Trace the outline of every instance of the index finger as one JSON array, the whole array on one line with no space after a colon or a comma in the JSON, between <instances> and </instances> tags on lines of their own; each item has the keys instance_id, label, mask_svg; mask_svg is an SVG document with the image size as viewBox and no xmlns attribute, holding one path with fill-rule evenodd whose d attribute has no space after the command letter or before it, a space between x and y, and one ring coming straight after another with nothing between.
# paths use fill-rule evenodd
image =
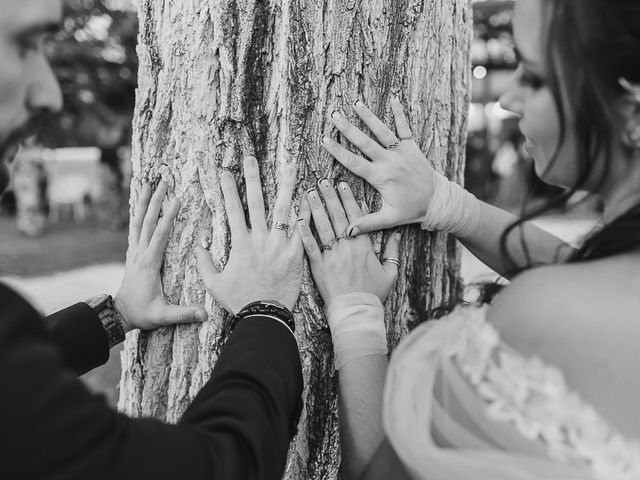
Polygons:
<instances>
[{"instance_id":1,"label":"index finger","mask_svg":"<svg viewBox=\"0 0 640 480\"><path fill-rule=\"evenodd\" d=\"M338 189L339 194L341 201L350 223L352 223L354 220L363 216L363 213L348 183L346 182L340 182Z\"/></svg>"},{"instance_id":2,"label":"index finger","mask_svg":"<svg viewBox=\"0 0 640 480\"><path fill-rule=\"evenodd\" d=\"M407 119L405 115L403 106L398 98L399 97L393 97L390 103L391 107L394 117L396 126L396 130L398 137L402 140L409 139L413 136Z\"/></svg>"},{"instance_id":3,"label":"index finger","mask_svg":"<svg viewBox=\"0 0 640 480\"><path fill-rule=\"evenodd\" d=\"M138 242L147 246L157 226L163 200L168 190L168 185L163 179L159 184L156 190L153 194L145 212Z\"/></svg>"},{"instance_id":4,"label":"index finger","mask_svg":"<svg viewBox=\"0 0 640 480\"><path fill-rule=\"evenodd\" d=\"M340 112L334 111L331 116L331 121L342 134L365 155L372 160L379 160L385 156L386 150L376 142L354 125L342 114Z\"/></svg>"}]
</instances>

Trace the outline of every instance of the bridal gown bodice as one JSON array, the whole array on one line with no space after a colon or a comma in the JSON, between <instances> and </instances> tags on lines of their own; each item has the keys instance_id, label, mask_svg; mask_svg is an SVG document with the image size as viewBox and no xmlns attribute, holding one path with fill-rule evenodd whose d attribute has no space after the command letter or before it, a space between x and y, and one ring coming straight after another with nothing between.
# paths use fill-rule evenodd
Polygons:
<instances>
[{"instance_id":1,"label":"bridal gown bodice","mask_svg":"<svg viewBox=\"0 0 640 480\"><path fill-rule=\"evenodd\" d=\"M496 329L486 321L488 306L478 307L458 307L446 317L419 325L398 347L392 355L385 388L383 419L387 437L409 474L416 479L435 480L482 479L501 480L584 479L595 480L640 480L640 441L624 437L603 419L595 409L569 388L561 371L535 357L526 357L504 343Z\"/></svg>"}]
</instances>

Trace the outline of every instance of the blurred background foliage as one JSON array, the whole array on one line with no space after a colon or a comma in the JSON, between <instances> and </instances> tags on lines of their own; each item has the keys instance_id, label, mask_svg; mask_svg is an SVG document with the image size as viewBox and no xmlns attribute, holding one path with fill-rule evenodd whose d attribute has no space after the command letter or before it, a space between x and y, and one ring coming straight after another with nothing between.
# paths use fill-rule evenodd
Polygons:
<instances>
[{"instance_id":1,"label":"blurred background foliage","mask_svg":"<svg viewBox=\"0 0 640 480\"><path fill-rule=\"evenodd\" d=\"M62 88L65 106L63 111L48 121L46 127L42 129L38 141L44 146L53 148L72 146L110 146L126 144L129 140L132 114L134 107L138 65L136 51L138 24L135 8L130 0L66 0L64 4L64 20L62 28L46 45L47 53Z\"/></svg>"}]
</instances>

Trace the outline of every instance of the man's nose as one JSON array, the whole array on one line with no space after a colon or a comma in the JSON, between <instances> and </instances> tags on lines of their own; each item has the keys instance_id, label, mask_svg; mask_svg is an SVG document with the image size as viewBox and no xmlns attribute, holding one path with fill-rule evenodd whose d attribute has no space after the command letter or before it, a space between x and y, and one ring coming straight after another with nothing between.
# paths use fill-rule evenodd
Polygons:
<instances>
[{"instance_id":1,"label":"man's nose","mask_svg":"<svg viewBox=\"0 0 640 480\"><path fill-rule=\"evenodd\" d=\"M61 110L63 105L62 93L58 81L45 57L42 55L38 62L37 68L34 69L33 79L30 84L27 99L27 108L33 113L55 113Z\"/></svg>"}]
</instances>

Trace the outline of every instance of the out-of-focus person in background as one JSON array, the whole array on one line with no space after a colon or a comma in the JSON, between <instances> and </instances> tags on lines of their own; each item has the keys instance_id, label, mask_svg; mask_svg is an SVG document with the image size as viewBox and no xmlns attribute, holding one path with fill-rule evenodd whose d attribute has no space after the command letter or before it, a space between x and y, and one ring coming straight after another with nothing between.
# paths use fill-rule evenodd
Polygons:
<instances>
[{"instance_id":1,"label":"out-of-focus person in background","mask_svg":"<svg viewBox=\"0 0 640 480\"><path fill-rule=\"evenodd\" d=\"M0 284L0 399L0 478L7 479L203 479L278 479L283 473L288 446L297 424L302 383L300 360L294 335L291 310L298 297L302 275L302 246L296 235L291 241L282 230L275 229L258 242L247 232L245 243L234 240L228 267L220 273L199 253L205 281L217 300L235 314L236 323L209 381L176 426L148 419L131 419L109 408L102 397L91 394L75 376L107 361L109 348L123 340L126 332L134 328L147 329L172 324L207 320L206 310L199 306L171 306L164 297L160 272L164 250L180 204L174 197L161 207L169 187L162 181L154 192L149 184L142 188L131 224L124 278L115 298L103 294L44 318L12 289ZM11 165L22 140L33 132L41 116L58 111L62 105L61 91L42 50L43 35L57 30L62 20L60 0L0 0L0 194L9 185ZM235 185L230 174L222 181L234 238L238 239L242 210ZM281 210L288 213L296 172L285 171L278 200ZM259 178L255 158L244 163L248 178ZM259 181L250 193L261 195ZM252 225L261 213L253 211Z\"/></svg>"}]
</instances>

